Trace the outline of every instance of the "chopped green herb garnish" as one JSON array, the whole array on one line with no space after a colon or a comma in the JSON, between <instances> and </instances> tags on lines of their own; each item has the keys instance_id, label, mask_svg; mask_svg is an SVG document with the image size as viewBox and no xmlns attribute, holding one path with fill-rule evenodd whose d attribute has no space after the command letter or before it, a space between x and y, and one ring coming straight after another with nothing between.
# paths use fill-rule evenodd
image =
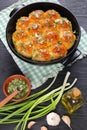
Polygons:
<instances>
[{"instance_id":1,"label":"chopped green herb garnish","mask_svg":"<svg viewBox=\"0 0 87 130\"><path fill-rule=\"evenodd\" d=\"M74 30L73 33L76 34L76 30Z\"/></svg>"},{"instance_id":2,"label":"chopped green herb garnish","mask_svg":"<svg viewBox=\"0 0 87 130\"><path fill-rule=\"evenodd\" d=\"M60 41L58 41L58 44L62 44L62 42Z\"/></svg>"}]
</instances>

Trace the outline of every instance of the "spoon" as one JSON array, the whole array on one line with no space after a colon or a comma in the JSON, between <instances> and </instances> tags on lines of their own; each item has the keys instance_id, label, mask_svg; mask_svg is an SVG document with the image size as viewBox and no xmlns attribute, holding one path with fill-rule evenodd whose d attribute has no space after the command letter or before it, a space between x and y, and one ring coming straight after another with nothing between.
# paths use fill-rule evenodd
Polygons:
<instances>
[{"instance_id":1,"label":"spoon","mask_svg":"<svg viewBox=\"0 0 87 130\"><path fill-rule=\"evenodd\" d=\"M16 90L8 96L0 102L0 109L2 107L7 103L15 96L21 91Z\"/></svg>"}]
</instances>

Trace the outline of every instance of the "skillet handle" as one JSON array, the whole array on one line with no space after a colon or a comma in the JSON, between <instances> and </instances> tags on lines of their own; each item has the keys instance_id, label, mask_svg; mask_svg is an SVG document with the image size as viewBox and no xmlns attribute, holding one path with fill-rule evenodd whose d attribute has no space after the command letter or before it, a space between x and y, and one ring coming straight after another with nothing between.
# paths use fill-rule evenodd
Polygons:
<instances>
[{"instance_id":1,"label":"skillet handle","mask_svg":"<svg viewBox=\"0 0 87 130\"><path fill-rule=\"evenodd\" d=\"M77 49L73 55L73 56L63 62L63 63L65 66L69 66L73 64L71 63L74 63L76 59L80 56L81 52L81 51Z\"/></svg>"},{"instance_id":2,"label":"skillet handle","mask_svg":"<svg viewBox=\"0 0 87 130\"><path fill-rule=\"evenodd\" d=\"M9 16L11 17L20 9L26 5L22 4L14 8L11 12Z\"/></svg>"}]
</instances>

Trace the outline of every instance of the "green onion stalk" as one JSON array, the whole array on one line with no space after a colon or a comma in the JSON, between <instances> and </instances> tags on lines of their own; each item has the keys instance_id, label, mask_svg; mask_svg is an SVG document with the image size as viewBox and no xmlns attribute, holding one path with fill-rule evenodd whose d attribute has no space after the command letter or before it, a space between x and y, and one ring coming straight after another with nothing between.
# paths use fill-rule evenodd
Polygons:
<instances>
[{"instance_id":1,"label":"green onion stalk","mask_svg":"<svg viewBox=\"0 0 87 130\"><path fill-rule=\"evenodd\" d=\"M67 82L70 75L70 71L69 73L68 71L66 75L62 86L58 87L55 89L46 94L45 95L44 93L52 86L56 79L56 77L54 77L54 78L50 85L46 88L42 90L41 91L31 95L26 101L18 104L19 103L10 103L1 108L0 109L0 114L6 116L0 120L0 124L7 124L14 123L18 123L15 128L15 130L18 130L20 126L20 130L25 130L26 128L27 123L29 120L33 120L37 119L46 115L50 112L56 109L56 107L58 104L63 94L63 92L73 87L74 83L75 84L77 80L76 78L71 85ZM47 102L50 101L49 105L45 106L42 104ZM18 116L20 117L16 118L14 117L18 115ZM7 114L4 114L4 110L5 112ZM42 95L43 93L44 95Z\"/></svg>"}]
</instances>

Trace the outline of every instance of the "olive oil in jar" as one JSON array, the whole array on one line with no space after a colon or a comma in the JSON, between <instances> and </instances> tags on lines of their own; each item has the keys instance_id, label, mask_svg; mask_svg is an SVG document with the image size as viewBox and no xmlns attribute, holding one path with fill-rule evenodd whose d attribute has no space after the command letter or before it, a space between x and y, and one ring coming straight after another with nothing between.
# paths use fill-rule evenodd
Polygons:
<instances>
[{"instance_id":1,"label":"olive oil in jar","mask_svg":"<svg viewBox=\"0 0 87 130\"><path fill-rule=\"evenodd\" d=\"M68 111L70 114L77 110L78 109L83 105L84 101L84 99L80 90L76 87L74 87L74 88L66 92L65 93L62 97L62 103Z\"/></svg>"}]
</instances>

